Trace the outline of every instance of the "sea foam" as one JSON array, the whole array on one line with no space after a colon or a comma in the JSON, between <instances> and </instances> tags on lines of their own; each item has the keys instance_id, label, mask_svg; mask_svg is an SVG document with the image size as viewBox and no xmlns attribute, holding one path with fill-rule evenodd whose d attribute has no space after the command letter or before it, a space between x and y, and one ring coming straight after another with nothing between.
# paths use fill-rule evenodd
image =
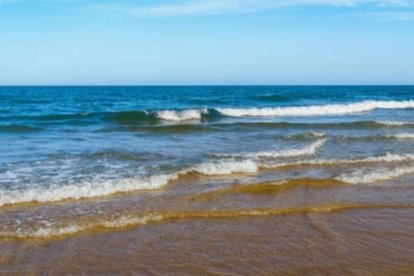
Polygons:
<instances>
[{"instance_id":1,"label":"sea foam","mask_svg":"<svg viewBox=\"0 0 414 276\"><path fill-rule=\"evenodd\" d=\"M352 184L365 183L371 183L380 181L384 181L400 177L406 175L414 173L414 166L405 166L391 169L387 169L381 168L382 169L369 170L365 169L354 172L348 174L344 174L336 178L337 180L348 183Z\"/></svg>"},{"instance_id":2,"label":"sea foam","mask_svg":"<svg viewBox=\"0 0 414 276\"><path fill-rule=\"evenodd\" d=\"M224 175L236 173L254 173L258 171L258 164L251 160L222 160L214 162L208 162L200 164L186 171L190 172L190 171L205 175Z\"/></svg>"},{"instance_id":3,"label":"sea foam","mask_svg":"<svg viewBox=\"0 0 414 276\"><path fill-rule=\"evenodd\" d=\"M263 108L218 108L217 111L223 115L234 117L272 117L295 116L319 116L342 115L371 111L377 109L401 109L414 108L414 103L413 99L408 101L367 101L345 104L314 105L310 106L273 107Z\"/></svg>"},{"instance_id":4,"label":"sea foam","mask_svg":"<svg viewBox=\"0 0 414 276\"><path fill-rule=\"evenodd\" d=\"M397 126L414 125L414 122L395 121L374 121L378 124L389 126Z\"/></svg>"},{"instance_id":5,"label":"sea foam","mask_svg":"<svg viewBox=\"0 0 414 276\"><path fill-rule=\"evenodd\" d=\"M22 203L35 202L52 202L66 200L76 200L104 196L117 193L128 192L139 190L153 190L158 189L165 185L169 182L178 178L178 174L172 174L168 175L161 175L138 179L122 179L108 180L101 182L83 182L77 185L67 185L59 186L55 185L51 187L39 187L22 190L2 190L0 193L0 206Z\"/></svg>"},{"instance_id":6,"label":"sea foam","mask_svg":"<svg viewBox=\"0 0 414 276\"><path fill-rule=\"evenodd\" d=\"M397 134L389 134L385 135L385 137L390 139L407 140L414 139L414 133L401 133Z\"/></svg>"},{"instance_id":7,"label":"sea foam","mask_svg":"<svg viewBox=\"0 0 414 276\"><path fill-rule=\"evenodd\" d=\"M220 154L216 154L216 156L227 157L234 157L257 158L263 157L268 158L291 157L306 155L310 155L315 154L315 152L325 144L326 139L320 139L305 147L296 149L288 149L277 151L265 151L246 153L242 153Z\"/></svg>"},{"instance_id":8,"label":"sea foam","mask_svg":"<svg viewBox=\"0 0 414 276\"><path fill-rule=\"evenodd\" d=\"M272 164L263 164L259 167L267 169L273 169L292 166L313 166L311 165L320 166L346 165L360 164L367 163L378 163L382 162L386 163L401 162L407 162L414 161L414 154L406 154L402 155L398 154L387 153L387 154L380 156L375 156L357 159L323 159L305 160L301 161L291 162Z\"/></svg>"},{"instance_id":9,"label":"sea foam","mask_svg":"<svg viewBox=\"0 0 414 276\"><path fill-rule=\"evenodd\" d=\"M208 109L190 109L188 110L184 110L180 111L174 110L166 110L158 111L155 113L157 118L168 121L173 121L180 122L178 121L197 120L201 120L203 115L208 113Z\"/></svg>"}]
</instances>

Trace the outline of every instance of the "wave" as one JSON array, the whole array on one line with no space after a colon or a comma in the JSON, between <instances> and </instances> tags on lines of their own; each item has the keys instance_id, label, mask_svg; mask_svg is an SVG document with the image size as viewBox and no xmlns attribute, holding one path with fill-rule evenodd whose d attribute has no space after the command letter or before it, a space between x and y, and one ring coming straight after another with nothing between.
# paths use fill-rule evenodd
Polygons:
<instances>
[{"instance_id":1,"label":"wave","mask_svg":"<svg viewBox=\"0 0 414 276\"><path fill-rule=\"evenodd\" d=\"M308 160L292 162L281 163L275 164L262 164L259 168L268 169L274 169L286 167L303 166L323 166L346 165L370 163L378 163L385 162L383 163L403 162L407 162L414 161L414 154L405 154L403 155L388 153L382 156L377 156L369 157L358 159L324 159Z\"/></svg>"},{"instance_id":2,"label":"wave","mask_svg":"<svg viewBox=\"0 0 414 276\"><path fill-rule=\"evenodd\" d=\"M33 188L25 190L2 190L0 194L0 206L26 203L33 202L41 203L68 200L75 200L106 196L118 193L122 193L146 190L152 190L159 189L171 182L178 179L182 176L192 173L209 176L210 175L223 175L255 173L260 169L260 164L254 160L249 159L239 160L231 159L229 160L222 160L202 163L189 168L180 170L174 173L163 175L158 175L145 178L118 179L99 182L85 182L74 185L57 186ZM300 149L296 149L280 151L278 154L273 153L267 156L277 157L278 156L293 156L307 154L311 154L325 142L324 140L319 140L307 147ZM257 157L265 154L263 153L257 153Z\"/></svg>"},{"instance_id":3,"label":"wave","mask_svg":"<svg viewBox=\"0 0 414 276\"><path fill-rule=\"evenodd\" d=\"M405 175L414 174L414 166L405 166L403 167L399 167L391 169L384 169L384 168L372 170L368 170L364 169L351 173L342 175L336 178L337 180L348 183L353 184L366 183L370 183L389 180L401 177Z\"/></svg>"},{"instance_id":4,"label":"wave","mask_svg":"<svg viewBox=\"0 0 414 276\"><path fill-rule=\"evenodd\" d=\"M401 109L414 108L414 103L413 99L408 101L367 101L345 104L334 104L324 105L302 106L280 107L256 108L218 108L217 111L222 115L234 117L267 117L304 116L324 116L343 115L371 111L377 109Z\"/></svg>"},{"instance_id":5,"label":"wave","mask_svg":"<svg viewBox=\"0 0 414 276\"><path fill-rule=\"evenodd\" d=\"M203 115L208 115L208 110L206 109L190 109L188 110L179 111L173 110L167 110L159 111L155 112L156 117L162 120L179 122L182 121L197 120L201 120L203 117Z\"/></svg>"},{"instance_id":6,"label":"wave","mask_svg":"<svg viewBox=\"0 0 414 276\"><path fill-rule=\"evenodd\" d=\"M54 202L66 200L75 200L98 197L119 193L130 192L140 190L153 190L158 189L170 182L178 178L178 174L170 174L168 175L161 175L140 179L121 179L109 180L102 182L84 182L78 185L70 185L47 187L41 187L22 190L2 190L0 194L0 207L9 205L35 202L39 203L48 202Z\"/></svg>"},{"instance_id":7,"label":"wave","mask_svg":"<svg viewBox=\"0 0 414 276\"><path fill-rule=\"evenodd\" d=\"M251 108L247 107L243 108L218 108L214 107L185 109L155 110L127 110L92 112L84 112L65 114L27 115L6 115L0 117L1 120L16 120L49 121L82 120L89 119L102 119L122 123L132 124L143 123L154 124L162 121L179 122L196 120L199 121L211 120L216 118L225 117L289 117L296 116L300 117L315 116L326 116L343 115L371 111L377 109L403 109L414 108L414 100L409 100L405 101L366 101L344 104L313 105L307 106L294 106ZM380 121L375 121L370 123L387 126L395 126L414 125L414 122Z\"/></svg>"},{"instance_id":8,"label":"wave","mask_svg":"<svg viewBox=\"0 0 414 276\"><path fill-rule=\"evenodd\" d=\"M388 208L401 209L414 208L414 206L409 205L373 204L332 204L316 206L310 206L296 207L273 209L269 208L236 210L209 210L175 211L151 212L139 214L127 214L114 217L95 219L83 222L57 223L52 223L36 225L28 227L22 227L20 224L18 229L8 230L0 230L0 237L4 238L25 239L47 239L76 234L81 232L109 230L148 225L148 224L155 223L193 219L231 219L245 217L255 217L278 216L295 215L315 213L330 213L358 209L381 209Z\"/></svg>"},{"instance_id":9,"label":"wave","mask_svg":"<svg viewBox=\"0 0 414 276\"><path fill-rule=\"evenodd\" d=\"M385 138L392 139L405 140L414 139L414 133L402 133L398 134L389 134L385 135Z\"/></svg>"},{"instance_id":10,"label":"wave","mask_svg":"<svg viewBox=\"0 0 414 276\"><path fill-rule=\"evenodd\" d=\"M172 181L177 180L181 177L193 173L207 176L212 175L228 175L240 173L256 173L259 169L258 164L251 160L221 160L216 162L207 162L169 174L161 175L157 175L145 178L117 179L98 182L84 182L74 185L70 185L33 188L25 190L0 190L0 207L17 204L55 202L67 200L76 200L100 197L121 193L140 191L158 190L168 184Z\"/></svg>"},{"instance_id":11,"label":"wave","mask_svg":"<svg viewBox=\"0 0 414 276\"><path fill-rule=\"evenodd\" d=\"M326 143L326 139L320 139L307 146L303 148L294 149L290 149L277 151L266 151L247 153L243 153L221 154L215 154L215 156L224 157L236 157L255 158L259 158L261 157L270 158L291 157L307 155L313 155L320 148Z\"/></svg>"},{"instance_id":12,"label":"wave","mask_svg":"<svg viewBox=\"0 0 414 276\"><path fill-rule=\"evenodd\" d=\"M395 121L375 121L377 124L389 126L401 126L410 125L414 125L414 122Z\"/></svg>"},{"instance_id":13,"label":"wave","mask_svg":"<svg viewBox=\"0 0 414 276\"><path fill-rule=\"evenodd\" d=\"M207 176L221 176L237 174L251 174L256 173L261 170L276 169L287 167L304 166L328 166L370 163L379 163L410 162L414 161L414 154L409 154L401 155L388 153L383 156L370 157L359 159L322 159L272 164L263 163L255 158L250 158L238 160L233 158L228 160L224 159L216 161L206 162L168 174L151 176L146 178L117 179L100 182L85 182L74 185L57 186L33 188L25 190L0 190L0 207L17 204L54 202L68 200L76 200L107 196L119 193L126 193L130 192L155 190L160 189L171 182L177 180L189 174L197 174ZM314 143L309 147L296 150L304 152L307 151L312 152L323 140ZM288 149L283 152L289 152Z\"/></svg>"},{"instance_id":14,"label":"wave","mask_svg":"<svg viewBox=\"0 0 414 276\"><path fill-rule=\"evenodd\" d=\"M181 172L181 173L194 172L199 174L208 175L225 175L237 173L253 173L257 172L259 168L257 163L251 160L221 160L217 162L208 162L200 164L189 169Z\"/></svg>"}]
</instances>

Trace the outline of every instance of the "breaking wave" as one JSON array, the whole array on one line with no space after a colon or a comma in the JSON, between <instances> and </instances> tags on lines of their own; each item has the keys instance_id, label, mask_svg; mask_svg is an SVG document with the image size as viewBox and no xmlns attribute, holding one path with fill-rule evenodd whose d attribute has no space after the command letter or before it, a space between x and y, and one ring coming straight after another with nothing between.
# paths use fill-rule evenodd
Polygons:
<instances>
[{"instance_id":1,"label":"breaking wave","mask_svg":"<svg viewBox=\"0 0 414 276\"><path fill-rule=\"evenodd\" d=\"M405 166L403 167L399 167L391 169L386 169L384 168L372 170L363 169L352 173L342 175L336 178L337 180L348 183L352 184L365 183L370 183L382 181L386 181L391 179L398 178L405 175L414 174L414 166Z\"/></svg>"},{"instance_id":2,"label":"breaking wave","mask_svg":"<svg viewBox=\"0 0 414 276\"><path fill-rule=\"evenodd\" d=\"M194 172L205 175L224 175L236 173L253 173L257 172L259 168L257 163L251 160L221 160L217 162L209 162L203 163L192 168L186 171Z\"/></svg>"},{"instance_id":3,"label":"breaking wave","mask_svg":"<svg viewBox=\"0 0 414 276\"><path fill-rule=\"evenodd\" d=\"M112 194L130 192L140 190L153 190L158 189L165 185L169 182L178 178L178 174L172 174L170 175L165 175L153 176L148 178L138 179L123 179L109 180L102 182L84 182L78 185L69 185L49 187L41 187L22 190L2 190L0 194L0 206L34 202L53 202L67 200L76 200L110 195Z\"/></svg>"},{"instance_id":4,"label":"breaking wave","mask_svg":"<svg viewBox=\"0 0 414 276\"><path fill-rule=\"evenodd\" d=\"M414 100L409 100L405 101L366 101L344 104L313 105L307 106L293 106L275 107L253 108L217 108L213 107L207 108L199 108L179 110L133 110L106 112L93 112L66 114L28 115L16 115L4 116L0 118L1 120L52 121L89 120L108 120L123 123L143 123L152 124L161 121L165 121L178 122L196 120L207 120L225 116L236 117L283 117L296 116L300 117L315 116L323 116L344 115L371 111L377 109L403 109L414 108ZM412 122L376 121L378 125L398 126L409 125L414 125Z\"/></svg>"},{"instance_id":5,"label":"breaking wave","mask_svg":"<svg viewBox=\"0 0 414 276\"><path fill-rule=\"evenodd\" d=\"M407 140L414 139L414 133L401 133L397 134L389 134L385 135L385 137L390 139Z\"/></svg>"},{"instance_id":6,"label":"breaking wave","mask_svg":"<svg viewBox=\"0 0 414 276\"><path fill-rule=\"evenodd\" d=\"M208 114L208 110L206 109L192 109L188 110L179 111L173 110L168 110L158 111L155 113L157 118L168 121L176 121L176 122L192 120L200 120L204 117L202 116Z\"/></svg>"},{"instance_id":7,"label":"breaking wave","mask_svg":"<svg viewBox=\"0 0 414 276\"><path fill-rule=\"evenodd\" d=\"M410 125L414 125L414 122L410 122L396 121L377 121L375 122L382 125L391 126L401 126Z\"/></svg>"},{"instance_id":8,"label":"breaking wave","mask_svg":"<svg viewBox=\"0 0 414 276\"><path fill-rule=\"evenodd\" d=\"M255 173L262 169L275 169L292 166L327 166L370 163L378 163L409 162L414 161L414 154L409 154L401 155L389 153L383 156L379 156L356 159L321 159L271 164L261 162L255 158L238 160L233 158L228 160L224 159L199 164L189 168L178 171L174 173L149 177L140 179L123 179L109 180L102 182L91 182L81 183L77 185L71 185L33 188L25 190L2 190L0 194L0 206L35 202L39 203L63 201L64 200L76 200L106 196L119 193L160 189L172 181L177 180L182 176L193 173L208 176L214 176L238 174L250 174ZM358 180L359 175L342 176L336 180L351 183L364 182L377 176L381 179L380 173L374 172L372 177L366 176L363 180ZM407 169L399 170L386 174L393 175L407 174L414 169L410 167ZM307 148L307 154L324 144L320 141L317 141ZM302 153L306 152L302 148Z\"/></svg>"},{"instance_id":9,"label":"breaking wave","mask_svg":"<svg viewBox=\"0 0 414 276\"><path fill-rule=\"evenodd\" d=\"M234 117L273 117L296 116L320 116L343 115L371 111L377 109L401 109L414 108L414 103L413 99L408 101L367 101L345 104L314 105L313 106L281 107L257 108L218 108L217 111L222 115Z\"/></svg>"}]
</instances>

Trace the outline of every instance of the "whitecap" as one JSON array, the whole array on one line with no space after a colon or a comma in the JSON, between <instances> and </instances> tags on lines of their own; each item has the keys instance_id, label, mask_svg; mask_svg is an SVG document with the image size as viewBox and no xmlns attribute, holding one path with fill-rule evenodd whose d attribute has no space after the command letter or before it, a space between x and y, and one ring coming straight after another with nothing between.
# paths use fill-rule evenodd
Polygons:
<instances>
[{"instance_id":1,"label":"whitecap","mask_svg":"<svg viewBox=\"0 0 414 276\"><path fill-rule=\"evenodd\" d=\"M217 111L223 115L234 117L273 117L296 116L320 116L343 115L371 111L377 109L401 109L414 108L414 103L413 99L408 101L367 101L345 104L333 104L323 105L301 106L279 107L257 108L218 108Z\"/></svg>"},{"instance_id":2,"label":"whitecap","mask_svg":"<svg viewBox=\"0 0 414 276\"><path fill-rule=\"evenodd\" d=\"M166 110L158 111L155 113L157 117L158 118L162 120L180 122L180 121L197 120L201 120L203 115L208 113L208 110L204 109L189 109L187 110L178 111L176 110Z\"/></svg>"}]
</instances>

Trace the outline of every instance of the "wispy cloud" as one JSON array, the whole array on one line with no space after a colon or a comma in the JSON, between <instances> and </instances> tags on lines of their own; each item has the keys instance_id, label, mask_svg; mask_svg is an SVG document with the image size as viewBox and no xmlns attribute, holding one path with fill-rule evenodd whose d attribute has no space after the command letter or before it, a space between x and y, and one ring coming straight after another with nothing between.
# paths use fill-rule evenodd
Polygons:
<instances>
[{"instance_id":1,"label":"wispy cloud","mask_svg":"<svg viewBox=\"0 0 414 276\"><path fill-rule=\"evenodd\" d=\"M103 4L95 5L95 7L103 8L116 11L139 15L162 16L174 16L197 15L225 14L230 13L242 13L273 9L291 6L314 6L318 5L331 6L356 6L362 0L195 0L191 1L183 2L172 4L163 4L146 6L132 5L105 5Z\"/></svg>"},{"instance_id":2,"label":"wispy cloud","mask_svg":"<svg viewBox=\"0 0 414 276\"><path fill-rule=\"evenodd\" d=\"M414 7L414 0L387 0L383 1L380 1L379 5L385 7L402 7L400 8Z\"/></svg>"},{"instance_id":3,"label":"wispy cloud","mask_svg":"<svg viewBox=\"0 0 414 276\"><path fill-rule=\"evenodd\" d=\"M189 0L174 3L174 4L141 5L121 4L100 4L94 5L94 7L109 10L143 16L179 16L202 15L255 12L260 11L277 9L292 6L321 6L344 7L356 7L364 5L368 5L385 8L386 7L403 8L414 7L414 0Z\"/></svg>"},{"instance_id":4,"label":"wispy cloud","mask_svg":"<svg viewBox=\"0 0 414 276\"><path fill-rule=\"evenodd\" d=\"M381 21L409 21L414 20L414 12L396 11L384 11L382 12L375 12L362 14L363 16L368 17L374 20Z\"/></svg>"}]
</instances>

